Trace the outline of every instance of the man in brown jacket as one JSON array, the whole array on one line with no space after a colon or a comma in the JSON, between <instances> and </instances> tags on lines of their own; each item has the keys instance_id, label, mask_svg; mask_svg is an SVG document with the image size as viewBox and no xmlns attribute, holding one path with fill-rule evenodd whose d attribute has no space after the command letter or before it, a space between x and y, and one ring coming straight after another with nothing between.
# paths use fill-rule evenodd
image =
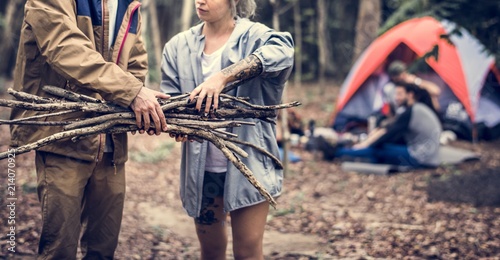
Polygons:
<instances>
[{"instance_id":1,"label":"man in brown jacket","mask_svg":"<svg viewBox=\"0 0 500 260\"><path fill-rule=\"evenodd\" d=\"M136 114L138 127L143 128L154 122L155 129L150 129L158 134L168 126L156 98L168 98L168 95L145 88L144 83L147 72L147 55L141 36L141 18L139 10L140 3L135 0L28 0L25 6L25 17L21 32L21 36L15 72L14 89L45 97L50 97L41 88L46 85L52 85L115 103L124 107L130 107ZM85 259L112 259L117 245L122 216L125 191L125 179L124 164L127 159L127 134L89 136L76 142L65 140L40 148L36 153L36 167L38 182L38 193L42 208L43 224L39 246L39 259L75 259L82 228L81 249ZM59 127L12 126L11 131L13 146L23 145L61 131ZM91 113L76 112L60 116L52 120L66 120L93 117ZM33 116L44 112L13 109L11 119Z\"/></svg>"}]
</instances>

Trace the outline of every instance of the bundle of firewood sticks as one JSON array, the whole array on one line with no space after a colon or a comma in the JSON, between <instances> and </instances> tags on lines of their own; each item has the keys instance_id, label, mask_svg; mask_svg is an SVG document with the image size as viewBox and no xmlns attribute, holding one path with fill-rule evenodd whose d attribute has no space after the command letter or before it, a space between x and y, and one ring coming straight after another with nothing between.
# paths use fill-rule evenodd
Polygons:
<instances>
[{"instance_id":1,"label":"bundle of firewood sticks","mask_svg":"<svg viewBox=\"0 0 500 260\"><path fill-rule=\"evenodd\" d=\"M227 158L247 179L274 208L276 203L272 197L253 175L249 168L239 158L249 156L240 146L248 146L271 158L278 169L283 167L279 159L266 150L251 143L239 140L236 134L219 129L238 127L245 125L254 125L254 122L240 120L246 118L252 118L274 123L278 109L282 109L299 106L299 102L268 106L252 105L247 98L233 96L220 93L219 107L216 111L211 110L209 114L201 114L195 108L196 100L189 101L189 93L173 97L166 100L158 100L167 121L168 127L167 133L182 135L187 135L192 139L199 142L206 140L218 147ZM44 86L43 90L53 96L53 98L42 97L9 89L8 92L18 100L10 100L0 99L0 106L47 112L40 115L13 120L0 120L0 124L42 126L54 126L63 127L63 131L41 139L35 142L15 148L15 153L19 155L63 139L75 141L87 136L106 133L122 133L140 130L136 124L135 113L129 109L108 102L53 86ZM50 117L79 112L92 112L98 116L90 118L83 118L71 121L51 121ZM8 152L0 153L0 160L8 158ZM223 93L227 92L231 88L226 88Z\"/></svg>"}]
</instances>

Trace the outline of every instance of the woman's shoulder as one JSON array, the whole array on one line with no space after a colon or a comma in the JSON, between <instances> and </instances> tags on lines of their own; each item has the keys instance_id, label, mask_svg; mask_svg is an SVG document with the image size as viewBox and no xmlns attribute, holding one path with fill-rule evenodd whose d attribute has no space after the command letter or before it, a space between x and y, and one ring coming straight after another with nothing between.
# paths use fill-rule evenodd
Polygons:
<instances>
[{"instance_id":1,"label":"woman's shoulder","mask_svg":"<svg viewBox=\"0 0 500 260\"><path fill-rule=\"evenodd\" d=\"M252 21L246 18L238 18L237 23L241 26L244 31L250 32L251 36L253 34L262 34L268 32L273 30L266 25L259 22Z\"/></svg>"},{"instance_id":2,"label":"woman's shoulder","mask_svg":"<svg viewBox=\"0 0 500 260\"><path fill-rule=\"evenodd\" d=\"M239 22L240 24L240 33L243 37L247 37L250 42L258 39L265 38L273 37L275 35L281 35L291 37L291 35L287 32L279 32L271 28L266 25L259 22L257 22L251 21L245 18L240 18Z\"/></svg>"}]
</instances>

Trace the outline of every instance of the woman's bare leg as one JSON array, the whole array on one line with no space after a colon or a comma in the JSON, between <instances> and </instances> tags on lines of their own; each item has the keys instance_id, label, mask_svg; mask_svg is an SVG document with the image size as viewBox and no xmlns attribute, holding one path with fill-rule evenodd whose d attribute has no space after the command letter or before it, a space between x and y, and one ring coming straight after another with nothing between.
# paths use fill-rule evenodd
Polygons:
<instances>
[{"instance_id":1,"label":"woman's bare leg","mask_svg":"<svg viewBox=\"0 0 500 260\"><path fill-rule=\"evenodd\" d=\"M215 197L202 209L200 217L195 219L195 225L201 248L201 260L225 260L226 258L227 239L226 224L226 219L227 215L223 209L223 197Z\"/></svg>"},{"instance_id":2,"label":"woman's bare leg","mask_svg":"<svg viewBox=\"0 0 500 260\"><path fill-rule=\"evenodd\" d=\"M262 245L264 232L269 206L268 202L263 202L258 204L240 209L231 212L231 222L233 238L233 251L235 259L240 260L263 260L263 249Z\"/></svg>"}]
</instances>

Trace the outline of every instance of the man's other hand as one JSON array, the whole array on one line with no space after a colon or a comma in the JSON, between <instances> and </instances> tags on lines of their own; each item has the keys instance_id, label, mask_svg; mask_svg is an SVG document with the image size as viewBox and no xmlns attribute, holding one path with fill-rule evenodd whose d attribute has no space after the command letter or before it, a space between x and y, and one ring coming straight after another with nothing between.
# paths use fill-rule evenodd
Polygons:
<instances>
[{"instance_id":1,"label":"man's other hand","mask_svg":"<svg viewBox=\"0 0 500 260\"><path fill-rule=\"evenodd\" d=\"M155 132L152 130L147 133L151 135L155 133L158 135L163 131L167 131L167 125L165 117L160 105L157 100L157 98L166 99L170 98L170 96L160 92L156 91L143 87L139 92L135 99L132 102L130 106L134 112L136 117L136 124L140 130L138 131L142 134L149 129L152 118L155 129Z\"/></svg>"}]
</instances>

